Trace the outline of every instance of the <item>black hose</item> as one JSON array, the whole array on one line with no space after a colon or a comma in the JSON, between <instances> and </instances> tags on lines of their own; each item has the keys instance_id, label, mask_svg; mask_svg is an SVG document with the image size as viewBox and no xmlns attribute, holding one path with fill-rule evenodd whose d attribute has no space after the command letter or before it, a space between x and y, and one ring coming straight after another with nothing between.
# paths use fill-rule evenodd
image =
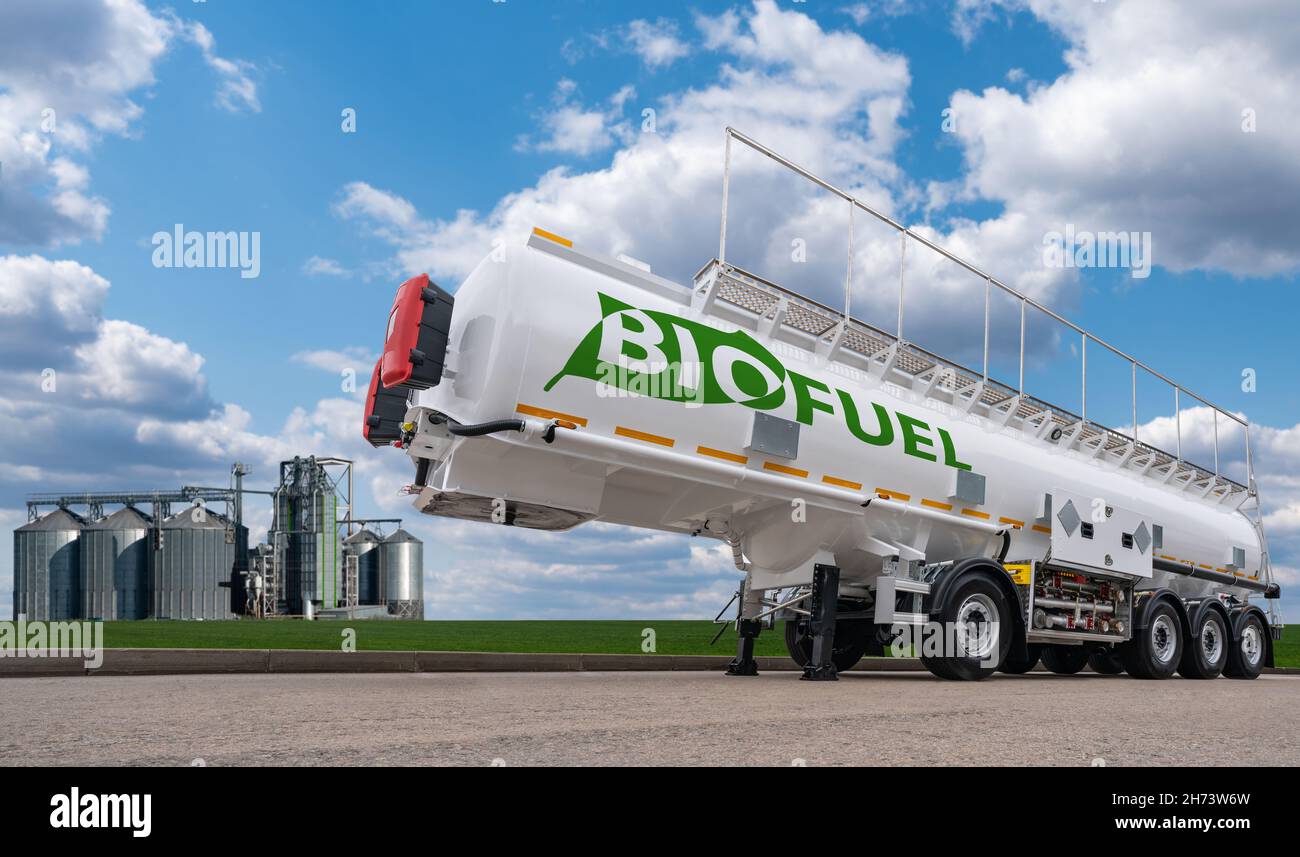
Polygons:
<instances>
[{"instance_id":1,"label":"black hose","mask_svg":"<svg viewBox=\"0 0 1300 857\"><path fill-rule=\"evenodd\" d=\"M516 419L502 419L476 424L466 424L450 423L447 430L451 435L470 437L478 437L505 431L512 431L523 432L525 428L525 421Z\"/></svg>"},{"instance_id":2,"label":"black hose","mask_svg":"<svg viewBox=\"0 0 1300 857\"><path fill-rule=\"evenodd\" d=\"M1011 536L1010 531L1004 530L1002 533L1003 540L1001 548L997 558L999 562L1005 562L1011 545Z\"/></svg>"}]
</instances>

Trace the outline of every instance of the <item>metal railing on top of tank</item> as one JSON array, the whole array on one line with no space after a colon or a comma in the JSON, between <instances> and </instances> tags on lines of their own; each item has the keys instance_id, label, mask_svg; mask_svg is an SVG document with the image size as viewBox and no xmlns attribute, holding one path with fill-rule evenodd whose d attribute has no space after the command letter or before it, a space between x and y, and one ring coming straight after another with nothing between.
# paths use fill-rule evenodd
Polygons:
<instances>
[{"instance_id":1,"label":"metal railing on top of tank","mask_svg":"<svg viewBox=\"0 0 1300 857\"><path fill-rule=\"evenodd\" d=\"M1025 312L1027 307L1033 307L1081 336L1081 422L1087 426L1087 345L1090 340L1130 364L1132 381L1132 436L1094 423L1109 432L1138 444L1137 369L1141 369L1174 389L1176 449L1171 467L1178 468L1186 464L1209 475L1207 471L1183 459L1181 397L1188 396L1212 410L1213 418L1214 479L1232 482L1220 472L1219 417L1224 417L1243 427L1245 439L1245 462L1248 484L1243 486L1251 497L1257 494L1248 421L1194 393L1166 376L977 267L742 133L728 126L726 130L720 238L717 265L726 269L727 224L730 181L731 143L736 140L849 203L847 247L847 266L844 289L845 303L842 318L875 330L880 329L852 318L850 310L853 268L854 213L857 208L895 229L900 234L900 256L896 342L904 345L904 301L906 282L906 248L910 238L985 281L983 361L982 375L985 386L989 383L989 363L990 297L994 287L1018 300L1020 309L1019 374L1018 396L1024 399L1025 349ZM809 299L778 286L781 290L805 301ZM832 314L839 312L818 303ZM1142 444L1153 451L1164 451Z\"/></svg>"}]
</instances>

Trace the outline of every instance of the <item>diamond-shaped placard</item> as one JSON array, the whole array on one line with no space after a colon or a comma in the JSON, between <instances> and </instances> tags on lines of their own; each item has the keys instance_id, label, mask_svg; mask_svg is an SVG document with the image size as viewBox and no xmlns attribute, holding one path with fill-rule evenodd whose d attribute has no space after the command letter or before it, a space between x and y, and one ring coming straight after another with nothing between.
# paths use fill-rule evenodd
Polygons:
<instances>
[{"instance_id":1,"label":"diamond-shaped placard","mask_svg":"<svg viewBox=\"0 0 1300 857\"><path fill-rule=\"evenodd\" d=\"M1065 504L1058 513L1057 518L1065 529L1068 537L1072 537L1074 533L1081 523L1081 519L1076 510L1071 500L1067 500Z\"/></svg>"},{"instance_id":2,"label":"diamond-shaped placard","mask_svg":"<svg viewBox=\"0 0 1300 857\"><path fill-rule=\"evenodd\" d=\"M1141 554L1145 554L1151 542L1151 537L1145 522L1141 522L1133 535L1134 543L1138 548Z\"/></svg>"}]
</instances>

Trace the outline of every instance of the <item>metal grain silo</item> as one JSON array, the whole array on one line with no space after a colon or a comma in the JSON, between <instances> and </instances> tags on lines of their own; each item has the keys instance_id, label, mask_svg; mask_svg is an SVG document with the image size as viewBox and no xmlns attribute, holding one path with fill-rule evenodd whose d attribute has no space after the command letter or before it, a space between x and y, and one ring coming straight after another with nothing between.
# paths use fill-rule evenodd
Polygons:
<instances>
[{"instance_id":1,"label":"metal grain silo","mask_svg":"<svg viewBox=\"0 0 1300 857\"><path fill-rule=\"evenodd\" d=\"M62 621L80 618L80 537L86 521L69 511L61 508L14 530L14 616L23 615L32 621Z\"/></svg>"},{"instance_id":2,"label":"metal grain silo","mask_svg":"<svg viewBox=\"0 0 1300 857\"><path fill-rule=\"evenodd\" d=\"M81 575L81 619L130 620L147 618L149 607L149 551L148 532L150 525L149 517L128 506L107 517L87 525L81 533L79 550Z\"/></svg>"},{"instance_id":3,"label":"metal grain silo","mask_svg":"<svg viewBox=\"0 0 1300 857\"><path fill-rule=\"evenodd\" d=\"M381 539L369 529L364 528L344 540L344 550L349 551L357 557L358 565L358 604L380 604L380 551Z\"/></svg>"},{"instance_id":4,"label":"metal grain silo","mask_svg":"<svg viewBox=\"0 0 1300 857\"><path fill-rule=\"evenodd\" d=\"M295 459L281 464L281 482L274 495L274 522L268 537L279 555L283 574L280 598L281 609L290 614L304 614L309 601L319 608L332 608L339 605L343 582L343 573L338 535L338 495L326 469L313 457Z\"/></svg>"},{"instance_id":5,"label":"metal grain silo","mask_svg":"<svg viewBox=\"0 0 1300 857\"><path fill-rule=\"evenodd\" d=\"M401 528L381 542L379 549L382 587L381 598L393 616L405 619L424 619L423 584L423 543Z\"/></svg>"},{"instance_id":6,"label":"metal grain silo","mask_svg":"<svg viewBox=\"0 0 1300 857\"><path fill-rule=\"evenodd\" d=\"M222 583L231 584L236 561L247 549L247 528L236 526L222 515L196 505L165 520L161 525L162 547L151 550L151 585L154 617L158 619L234 619L231 601L233 588Z\"/></svg>"}]
</instances>

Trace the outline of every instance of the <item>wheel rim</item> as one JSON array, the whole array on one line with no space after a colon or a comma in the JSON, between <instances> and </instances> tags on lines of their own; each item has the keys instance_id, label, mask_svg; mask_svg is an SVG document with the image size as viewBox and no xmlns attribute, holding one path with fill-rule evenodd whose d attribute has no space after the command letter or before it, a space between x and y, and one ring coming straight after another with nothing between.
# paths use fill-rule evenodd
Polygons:
<instances>
[{"instance_id":1,"label":"wheel rim","mask_svg":"<svg viewBox=\"0 0 1300 857\"><path fill-rule=\"evenodd\" d=\"M1246 662L1253 666L1259 663L1262 656L1262 639L1258 628L1253 623L1247 625L1243 632L1241 642L1241 651Z\"/></svg>"},{"instance_id":2,"label":"wheel rim","mask_svg":"<svg viewBox=\"0 0 1300 857\"><path fill-rule=\"evenodd\" d=\"M1210 618L1202 625L1200 637L1200 641L1206 662L1210 664L1218 663L1223 654L1224 649L1223 640L1223 630L1221 624L1214 618Z\"/></svg>"},{"instance_id":3,"label":"wheel rim","mask_svg":"<svg viewBox=\"0 0 1300 857\"><path fill-rule=\"evenodd\" d=\"M1161 664L1166 664L1172 661L1176 652L1177 644L1176 630L1171 619L1164 614L1156 618L1151 627L1152 654Z\"/></svg>"},{"instance_id":4,"label":"wheel rim","mask_svg":"<svg viewBox=\"0 0 1300 857\"><path fill-rule=\"evenodd\" d=\"M959 649L959 656L984 660L990 656L997 644L998 611L991 598L986 595L978 593L965 598L957 612L956 638Z\"/></svg>"}]
</instances>

